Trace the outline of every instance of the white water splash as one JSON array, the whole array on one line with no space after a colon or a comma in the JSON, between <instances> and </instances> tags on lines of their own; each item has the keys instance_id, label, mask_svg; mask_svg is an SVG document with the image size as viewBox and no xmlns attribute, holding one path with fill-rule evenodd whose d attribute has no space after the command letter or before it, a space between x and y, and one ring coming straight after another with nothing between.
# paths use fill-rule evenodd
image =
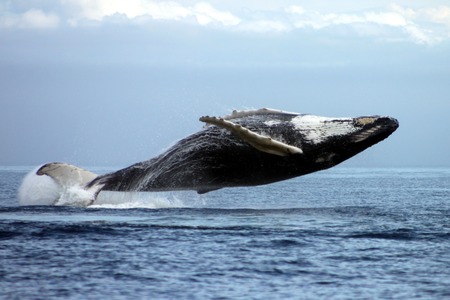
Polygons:
<instances>
[{"instance_id":1,"label":"white water splash","mask_svg":"<svg viewBox=\"0 0 450 300\"><path fill-rule=\"evenodd\" d=\"M91 201L95 197L92 192L85 190L81 185L74 185L66 187L58 185L51 177L45 175L40 176L35 173L41 167L38 167L27 174L23 180L18 192L18 196L19 204L24 206L33 205L75 206L83 207L124 209L131 208L152 208L150 209L187 207L198 205L199 197L196 193L190 192L120 192L104 191L100 192L94 202Z\"/></svg>"},{"instance_id":2,"label":"white water splash","mask_svg":"<svg viewBox=\"0 0 450 300\"><path fill-rule=\"evenodd\" d=\"M96 208L113 208L117 209L140 208L148 208L152 209L167 208L177 208L191 206L186 204L187 199L183 199L186 194L181 192L122 192L102 191L97 197L94 203L89 207Z\"/></svg>"},{"instance_id":3,"label":"white water splash","mask_svg":"<svg viewBox=\"0 0 450 300\"><path fill-rule=\"evenodd\" d=\"M75 185L68 187L63 187L62 192L59 198L54 205L61 206L79 206L84 207L88 206L92 203L92 199L95 197L94 193L86 190L80 185Z\"/></svg>"},{"instance_id":4,"label":"white water splash","mask_svg":"<svg viewBox=\"0 0 450 300\"><path fill-rule=\"evenodd\" d=\"M54 205L60 197L61 193L60 188L54 180L47 176L40 176L36 175L36 171L41 167L38 167L27 174L24 178L20 187L18 191L18 199L20 205Z\"/></svg>"}]
</instances>

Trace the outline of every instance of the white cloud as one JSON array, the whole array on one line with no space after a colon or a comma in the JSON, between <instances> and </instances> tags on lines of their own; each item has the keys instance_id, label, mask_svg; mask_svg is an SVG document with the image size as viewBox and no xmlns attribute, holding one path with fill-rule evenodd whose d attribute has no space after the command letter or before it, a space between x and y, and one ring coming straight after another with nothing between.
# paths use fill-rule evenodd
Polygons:
<instances>
[{"instance_id":1,"label":"white cloud","mask_svg":"<svg viewBox=\"0 0 450 300\"><path fill-rule=\"evenodd\" d=\"M54 28L58 26L60 19L56 14L52 13L46 13L39 9L31 9L21 14L11 14L0 16L0 28L40 28L38 29Z\"/></svg>"},{"instance_id":2,"label":"white cloud","mask_svg":"<svg viewBox=\"0 0 450 300\"><path fill-rule=\"evenodd\" d=\"M127 18L131 19L142 16L149 16L155 19L180 20L187 17L192 13L189 9L176 2L159 2L140 0L130 0L126 1L118 0L69 0L65 1L79 12L77 18L82 18L90 20L100 21L105 17L111 16L117 14L125 15Z\"/></svg>"},{"instance_id":3,"label":"white cloud","mask_svg":"<svg viewBox=\"0 0 450 300\"><path fill-rule=\"evenodd\" d=\"M290 25L284 22L279 21L265 20L258 20L260 21L256 21L244 22L237 28L242 31L259 33L282 32L287 32L291 30L292 28Z\"/></svg>"},{"instance_id":4,"label":"white cloud","mask_svg":"<svg viewBox=\"0 0 450 300\"><path fill-rule=\"evenodd\" d=\"M437 23L448 26L450 27L450 7L444 6L440 7L427 9L423 12L426 17L426 18L435 23Z\"/></svg>"},{"instance_id":5,"label":"white cloud","mask_svg":"<svg viewBox=\"0 0 450 300\"><path fill-rule=\"evenodd\" d=\"M419 9L415 10L408 8L404 8L396 4L392 4L386 11L367 11L359 13L348 14L342 13L329 13L325 14L315 11L309 11L299 6L292 6L286 9L287 13L293 16L293 23L296 28L311 28L318 30L325 28L330 28L337 25L346 25L354 29L360 34L365 35L374 35L374 33L389 40L396 34L392 29L401 29L411 39L417 43L430 44L438 43L447 38L450 38L450 7L441 7L438 9ZM385 28L382 30L374 30L372 26L380 26ZM435 24L442 24L441 28L437 28Z\"/></svg>"},{"instance_id":6,"label":"white cloud","mask_svg":"<svg viewBox=\"0 0 450 300\"><path fill-rule=\"evenodd\" d=\"M167 1L158 2L154 1L136 0L130 0L126 1L118 0L69 0L72 6L76 7L79 12L78 19L84 19L96 21L102 21L103 18L117 14L125 15L128 19L133 19L139 17L149 17L156 20L173 20L177 21L194 17L200 25L207 25L211 23L218 23L227 26L233 26L240 23L240 19L229 12L215 9L211 4L203 2L197 4L193 6L185 6L177 2ZM72 22L72 24L77 24L77 22Z\"/></svg>"},{"instance_id":7,"label":"white cloud","mask_svg":"<svg viewBox=\"0 0 450 300\"><path fill-rule=\"evenodd\" d=\"M320 29L336 25L346 25L366 23L371 23L381 25L394 26L392 27L400 26L404 26L408 23L401 14L393 12L365 12L357 14L333 13L321 14L320 12L312 11L307 11L301 7L293 6L285 10L289 13L295 16L294 25L298 28L311 27L315 29Z\"/></svg>"},{"instance_id":8,"label":"white cloud","mask_svg":"<svg viewBox=\"0 0 450 300\"><path fill-rule=\"evenodd\" d=\"M416 26L412 25L404 26L404 30L411 36L411 38L418 43L423 44L428 44L430 45L438 43L442 41L442 37L434 35L432 31L430 30L422 29Z\"/></svg>"},{"instance_id":9,"label":"white cloud","mask_svg":"<svg viewBox=\"0 0 450 300\"><path fill-rule=\"evenodd\" d=\"M218 22L226 26L233 26L238 25L241 21L240 19L229 12L220 11L216 9L209 4L202 2L204 3L199 3L195 5L193 9L193 13L197 19L198 23L202 25L206 25L213 22Z\"/></svg>"},{"instance_id":10,"label":"white cloud","mask_svg":"<svg viewBox=\"0 0 450 300\"><path fill-rule=\"evenodd\" d=\"M280 4L261 7L256 0L241 4L237 2L224 3L231 11L219 8L220 2L213 5L207 1L201 2L189 1L190 5L180 1L136 0L60 0L50 7L46 1L31 1L28 8L25 1L19 7L26 10L17 13L12 1L5 5L1 5L0 16L0 28L54 28L60 26L81 26L86 23L93 23L102 24L108 17L119 15L123 17L117 19L125 25L129 22L145 24L147 20L160 20L195 23L202 26L220 26L224 28L229 28L235 32L239 31L259 33L273 32L278 33L287 33L291 31L314 30L336 30L337 36L344 34L360 36L364 35L386 40L408 40L424 44L434 44L450 39L450 6L412 8L394 4L376 10L365 8L356 12L344 11L328 6L328 12L319 11L325 8L318 5L319 10L309 9L298 5L284 6L289 1L284 1Z\"/></svg>"},{"instance_id":11,"label":"white cloud","mask_svg":"<svg viewBox=\"0 0 450 300\"><path fill-rule=\"evenodd\" d=\"M370 22L381 25L385 25L395 27L402 27L407 26L408 22L403 16L399 14L394 12L390 12L376 13L369 12L364 15L364 20L368 22Z\"/></svg>"}]
</instances>

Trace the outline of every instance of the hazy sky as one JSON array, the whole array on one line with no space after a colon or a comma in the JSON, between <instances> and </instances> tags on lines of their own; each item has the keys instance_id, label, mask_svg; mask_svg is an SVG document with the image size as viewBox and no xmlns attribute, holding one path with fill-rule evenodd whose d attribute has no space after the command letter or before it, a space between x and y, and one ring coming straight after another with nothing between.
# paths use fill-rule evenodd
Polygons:
<instances>
[{"instance_id":1,"label":"hazy sky","mask_svg":"<svg viewBox=\"0 0 450 300\"><path fill-rule=\"evenodd\" d=\"M64 161L83 166L96 165L124 166L152 157L177 140L202 128L198 118L203 115L224 115L235 109L267 107L328 116L390 115L399 119L400 127L390 138L353 159L347 165L358 166L450 166L450 4L447 0L385 1L269 1L237 1L58 0L14 1L0 2L0 165L36 165L51 161Z\"/></svg>"}]
</instances>

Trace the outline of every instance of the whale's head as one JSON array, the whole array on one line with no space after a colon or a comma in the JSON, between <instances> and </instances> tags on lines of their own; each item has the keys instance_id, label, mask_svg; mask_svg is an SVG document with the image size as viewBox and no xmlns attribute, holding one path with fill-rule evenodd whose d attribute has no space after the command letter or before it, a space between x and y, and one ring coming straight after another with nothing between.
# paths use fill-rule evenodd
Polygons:
<instances>
[{"instance_id":1,"label":"whale's head","mask_svg":"<svg viewBox=\"0 0 450 300\"><path fill-rule=\"evenodd\" d=\"M272 162L280 169L282 174L290 174L291 172L282 169L293 169L292 174L307 173L331 167L355 155L373 145L385 139L397 129L399 125L396 119L383 116L368 116L352 118L334 118L286 112L268 109L261 109L253 111L234 112L230 115L222 118L208 117L201 117L202 121L221 127L251 145L263 155L262 164L267 165L267 161ZM269 167L268 172L275 173L275 168ZM268 154L274 156L272 160Z\"/></svg>"},{"instance_id":2,"label":"whale's head","mask_svg":"<svg viewBox=\"0 0 450 300\"><path fill-rule=\"evenodd\" d=\"M213 126L208 126L200 136L206 136L210 143L200 143L197 147L204 146L205 150L199 159L208 168L207 187L200 189L206 191L227 186L257 185L266 183L270 183L303 175L332 167L346 160L385 139L395 131L399 125L395 118L380 116L370 116L351 118L331 118L266 109L261 109L253 111L234 112L230 115L220 118L206 116L199 119ZM210 168L211 160L215 164ZM199 136L194 139L199 142Z\"/></svg>"},{"instance_id":3,"label":"whale's head","mask_svg":"<svg viewBox=\"0 0 450 300\"><path fill-rule=\"evenodd\" d=\"M289 126L291 129L292 141L298 148L302 149L302 155L310 162L318 165L322 168L331 167L349 158L383 140L393 133L397 129L399 125L398 121L394 118L383 116L368 116L352 118L336 118L322 117L310 115L298 115L291 118Z\"/></svg>"}]
</instances>

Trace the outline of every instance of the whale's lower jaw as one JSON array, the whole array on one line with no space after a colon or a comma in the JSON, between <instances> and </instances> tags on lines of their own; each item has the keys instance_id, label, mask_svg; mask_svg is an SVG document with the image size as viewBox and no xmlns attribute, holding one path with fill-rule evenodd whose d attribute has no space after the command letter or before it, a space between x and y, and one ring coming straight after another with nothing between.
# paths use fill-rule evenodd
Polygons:
<instances>
[{"instance_id":1,"label":"whale's lower jaw","mask_svg":"<svg viewBox=\"0 0 450 300\"><path fill-rule=\"evenodd\" d=\"M98 176L90 172L65 163L49 163L40 168L35 174L50 176L55 182L66 190L71 187L80 187L86 191L93 202L100 191L150 191L195 190L202 193L226 187L251 186L266 184L303 175L334 166L388 137L398 128L398 121L392 118L375 116L356 118L327 118L264 109L256 111L236 112L223 118L205 117L200 119L209 124L202 130L185 138L159 156L112 173Z\"/></svg>"}]
</instances>

